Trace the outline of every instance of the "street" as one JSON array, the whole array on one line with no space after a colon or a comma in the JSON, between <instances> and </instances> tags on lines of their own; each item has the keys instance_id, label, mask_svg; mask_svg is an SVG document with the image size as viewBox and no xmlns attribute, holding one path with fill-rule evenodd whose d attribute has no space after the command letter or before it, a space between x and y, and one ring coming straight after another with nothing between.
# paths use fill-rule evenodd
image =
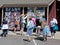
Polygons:
<instances>
[{"instance_id":1,"label":"street","mask_svg":"<svg viewBox=\"0 0 60 45\"><path fill-rule=\"evenodd\" d=\"M21 36L20 34L19 36L17 32L16 35L14 35L8 34L7 37L1 37L0 40L0 45L60 45L60 39L52 39L49 37L47 41L43 41L42 35L41 37L32 36L32 41L30 42L29 43L26 39L28 38L24 35Z\"/></svg>"}]
</instances>

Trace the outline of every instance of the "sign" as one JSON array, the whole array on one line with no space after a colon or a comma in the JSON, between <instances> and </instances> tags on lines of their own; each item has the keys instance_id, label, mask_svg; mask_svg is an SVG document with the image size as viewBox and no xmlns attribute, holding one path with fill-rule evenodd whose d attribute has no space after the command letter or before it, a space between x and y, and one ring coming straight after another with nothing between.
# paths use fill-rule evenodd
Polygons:
<instances>
[{"instance_id":1,"label":"sign","mask_svg":"<svg viewBox=\"0 0 60 45\"><path fill-rule=\"evenodd\" d=\"M5 8L5 11L8 12L15 12L20 11L20 8L18 7L14 8Z\"/></svg>"}]
</instances>

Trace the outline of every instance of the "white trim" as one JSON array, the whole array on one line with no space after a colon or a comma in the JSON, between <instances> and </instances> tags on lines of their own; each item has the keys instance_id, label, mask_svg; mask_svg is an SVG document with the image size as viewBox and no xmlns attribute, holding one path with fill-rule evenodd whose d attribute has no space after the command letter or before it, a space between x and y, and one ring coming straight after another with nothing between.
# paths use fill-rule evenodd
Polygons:
<instances>
[{"instance_id":1,"label":"white trim","mask_svg":"<svg viewBox=\"0 0 60 45\"><path fill-rule=\"evenodd\" d=\"M52 0L49 4L48 6L49 6L56 0Z\"/></svg>"}]
</instances>

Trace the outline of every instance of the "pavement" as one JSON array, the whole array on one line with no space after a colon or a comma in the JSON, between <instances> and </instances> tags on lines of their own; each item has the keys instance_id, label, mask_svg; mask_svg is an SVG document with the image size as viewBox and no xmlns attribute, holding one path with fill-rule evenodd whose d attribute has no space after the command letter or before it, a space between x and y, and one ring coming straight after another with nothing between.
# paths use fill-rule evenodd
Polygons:
<instances>
[{"instance_id":1,"label":"pavement","mask_svg":"<svg viewBox=\"0 0 60 45\"><path fill-rule=\"evenodd\" d=\"M11 31L8 31L8 35L13 35L20 36L20 31L15 32ZM60 39L60 31L57 31L55 35L55 38L53 39ZM32 37L36 37L36 32L35 34L34 32ZM23 32L24 37L26 34L26 32ZM2 32L2 30L0 30L0 35ZM50 39L52 37L47 37ZM40 35L41 37L43 36L41 35ZM49 33L49 35L50 35L50 34Z\"/></svg>"},{"instance_id":2,"label":"pavement","mask_svg":"<svg viewBox=\"0 0 60 45\"><path fill-rule=\"evenodd\" d=\"M27 39L26 32L24 32L22 36L21 36L19 31L15 32L17 33L10 31L8 31L8 33L7 37L1 37L0 40L0 45L60 45L60 32L57 31L56 35L54 39L50 39L52 38L50 37L49 36L47 41L43 41L42 35L38 37L37 38L36 33L33 33L31 42L28 42ZM2 30L0 30L0 35L2 32Z\"/></svg>"}]
</instances>

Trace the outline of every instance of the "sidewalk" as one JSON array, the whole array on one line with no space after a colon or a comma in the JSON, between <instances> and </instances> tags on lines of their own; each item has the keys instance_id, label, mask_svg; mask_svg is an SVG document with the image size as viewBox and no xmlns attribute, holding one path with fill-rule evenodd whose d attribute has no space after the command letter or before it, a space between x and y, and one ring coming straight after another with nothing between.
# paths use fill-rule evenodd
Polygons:
<instances>
[{"instance_id":1,"label":"sidewalk","mask_svg":"<svg viewBox=\"0 0 60 45\"><path fill-rule=\"evenodd\" d=\"M8 31L8 35L16 35L20 33L18 30L16 33L15 33L11 31ZM57 31L54 39L60 39L60 32ZM2 32L2 30L0 30L0 35ZM22 33L25 35L26 33L27 32ZM34 33L32 34L36 35L36 33ZM37 37L35 36L34 36L32 37ZM49 38L50 38L50 37L49 36Z\"/></svg>"},{"instance_id":2,"label":"sidewalk","mask_svg":"<svg viewBox=\"0 0 60 45\"><path fill-rule=\"evenodd\" d=\"M60 39L60 31L58 32L57 30L56 34L55 39Z\"/></svg>"},{"instance_id":3,"label":"sidewalk","mask_svg":"<svg viewBox=\"0 0 60 45\"><path fill-rule=\"evenodd\" d=\"M10 31L8 31L8 35L16 35L14 32ZM0 35L2 32L2 30L0 30Z\"/></svg>"}]
</instances>

